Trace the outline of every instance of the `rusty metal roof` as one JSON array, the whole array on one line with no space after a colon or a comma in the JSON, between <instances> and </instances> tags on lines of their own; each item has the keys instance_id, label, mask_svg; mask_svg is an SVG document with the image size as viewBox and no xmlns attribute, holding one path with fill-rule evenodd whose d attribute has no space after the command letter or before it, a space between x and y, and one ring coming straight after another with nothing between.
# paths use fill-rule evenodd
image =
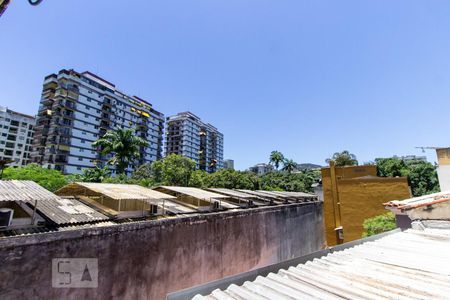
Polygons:
<instances>
[{"instance_id":1,"label":"rusty metal roof","mask_svg":"<svg viewBox=\"0 0 450 300\"><path fill-rule=\"evenodd\" d=\"M399 201L399 200L390 201L383 204L388 208L394 208L400 210L407 210L425 206L433 205L436 204L450 201L450 191L445 191L443 192L435 193L419 197L412 198L404 200Z\"/></svg>"},{"instance_id":2,"label":"rusty metal roof","mask_svg":"<svg viewBox=\"0 0 450 300\"><path fill-rule=\"evenodd\" d=\"M60 199L59 197L32 181L18 180L0 180L0 201L29 201L52 200L56 200Z\"/></svg>"},{"instance_id":3,"label":"rusty metal roof","mask_svg":"<svg viewBox=\"0 0 450 300\"><path fill-rule=\"evenodd\" d=\"M448 299L450 294L450 230L449 226L440 229L428 228L421 230L413 229L396 233L340 251L334 252L318 259L272 273L264 277L260 276L253 281L247 281L241 286L233 284L224 290L217 289L207 296L196 295L193 299L197 300L236 299L380 299Z\"/></svg>"}]
</instances>

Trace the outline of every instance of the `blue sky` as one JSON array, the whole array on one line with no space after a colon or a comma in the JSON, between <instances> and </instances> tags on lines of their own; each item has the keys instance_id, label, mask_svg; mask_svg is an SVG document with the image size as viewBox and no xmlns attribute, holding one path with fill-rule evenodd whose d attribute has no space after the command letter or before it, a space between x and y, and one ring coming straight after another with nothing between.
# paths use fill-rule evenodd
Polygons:
<instances>
[{"instance_id":1,"label":"blue sky","mask_svg":"<svg viewBox=\"0 0 450 300\"><path fill-rule=\"evenodd\" d=\"M342 1L190 0L169 0L161 1L139 0L121 1L122 5L112 5L118 1L94 0L46 0L38 7L29 6L26 0L14 0L0 20L0 104L25 113L36 114L44 76L64 68L72 68L79 71L89 70L116 84L122 91L145 98L166 115L189 110L219 128L225 134L225 157L234 159L237 168L244 169L253 164L266 161L271 150L278 150L296 161L322 164L335 151L347 149L356 154L360 161L370 161L376 157L423 153L414 146L449 146L450 122L446 121L450 112L450 1ZM434 161L435 154L428 150L427 156Z\"/></svg>"}]
</instances>

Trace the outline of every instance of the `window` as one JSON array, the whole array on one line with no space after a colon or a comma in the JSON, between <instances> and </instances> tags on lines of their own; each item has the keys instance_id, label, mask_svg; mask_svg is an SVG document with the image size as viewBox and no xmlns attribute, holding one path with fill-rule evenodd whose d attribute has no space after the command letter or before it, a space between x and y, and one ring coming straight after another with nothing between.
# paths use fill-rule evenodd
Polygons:
<instances>
[{"instance_id":1,"label":"window","mask_svg":"<svg viewBox=\"0 0 450 300\"><path fill-rule=\"evenodd\" d=\"M78 158L79 161L83 161L83 158L81 157Z\"/></svg>"}]
</instances>

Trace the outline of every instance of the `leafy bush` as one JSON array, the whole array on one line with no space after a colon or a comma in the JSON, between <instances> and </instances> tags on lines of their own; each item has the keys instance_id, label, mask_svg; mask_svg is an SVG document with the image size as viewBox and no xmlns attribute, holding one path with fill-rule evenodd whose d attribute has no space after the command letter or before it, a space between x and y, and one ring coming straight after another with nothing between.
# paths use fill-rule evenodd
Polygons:
<instances>
[{"instance_id":1,"label":"leafy bush","mask_svg":"<svg viewBox=\"0 0 450 300\"><path fill-rule=\"evenodd\" d=\"M48 190L53 192L57 190L65 185L69 182L66 176L62 175L60 171L43 168L38 165L34 164L30 164L25 167L20 167L16 168L12 167L9 167L4 170L3 179L18 180L29 180L33 181L37 183Z\"/></svg>"},{"instance_id":2,"label":"leafy bush","mask_svg":"<svg viewBox=\"0 0 450 300\"><path fill-rule=\"evenodd\" d=\"M365 220L363 224L364 231L363 233L363 237L366 237L378 234L395 229L397 227L396 225L395 216L392 212L388 212L388 213L370 218Z\"/></svg>"}]
</instances>

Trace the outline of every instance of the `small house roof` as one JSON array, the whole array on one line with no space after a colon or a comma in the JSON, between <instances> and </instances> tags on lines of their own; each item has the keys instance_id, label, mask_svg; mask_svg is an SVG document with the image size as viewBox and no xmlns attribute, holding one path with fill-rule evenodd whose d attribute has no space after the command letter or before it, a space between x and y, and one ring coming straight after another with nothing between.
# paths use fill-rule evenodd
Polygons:
<instances>
[{"instance_id":1,"label":"small house roof","mask_svg":"<svg viewBox=\"0 0 450 300\"><path fill-rule=\"evenodd\" d=\"M59 200L60 198L51 192L47 190L38 184L32 181L20 180L0 180L0 201L29 201L52 200Z\"/></svg>"}]
</instances>

